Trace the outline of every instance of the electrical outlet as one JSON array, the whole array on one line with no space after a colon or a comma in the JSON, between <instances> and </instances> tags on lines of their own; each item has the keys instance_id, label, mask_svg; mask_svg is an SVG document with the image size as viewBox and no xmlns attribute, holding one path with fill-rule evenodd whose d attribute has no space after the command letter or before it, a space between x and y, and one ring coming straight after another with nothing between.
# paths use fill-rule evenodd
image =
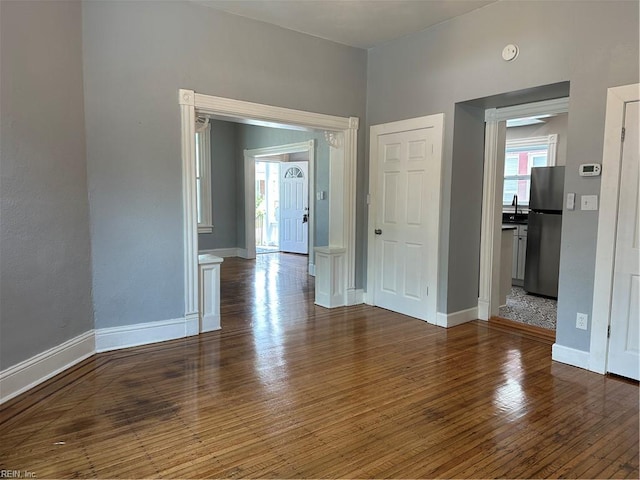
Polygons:
<instances>
[{"instance_id":1,"label":"electrical outlet","mask_svg":"<svg viewBox=\"0 0 640 480\"><path fill-rule=\"evenodd\" d=\"M584 330L587 330L588 316L587 314L581 313L577 313L576 320L576 328Z\"/></svg>"}]
</instances>

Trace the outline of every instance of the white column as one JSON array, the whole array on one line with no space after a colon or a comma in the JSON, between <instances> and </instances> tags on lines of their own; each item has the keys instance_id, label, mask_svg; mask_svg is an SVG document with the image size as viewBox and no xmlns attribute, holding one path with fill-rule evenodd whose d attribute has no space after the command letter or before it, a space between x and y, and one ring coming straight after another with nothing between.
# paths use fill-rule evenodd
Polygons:
<instances>
[{"instance_id":1,"label":"white column","mask_svg":"<svg viewBox=\"0 0 640 480\"><path fill-rule=\"evenodd\" d=\"M315 303L320 306L327 308L332 308L346 305L346 300L344 278L346 252L346 248L332 247L315 247L316 267L315 294Z\"/></svg>"},{"instance_id":2,"label":"white column","mask_svg":"<svg viewBox=\"0 0 640 480\"><path fill-rule=\"evenodd\" d=\"M502 202L504 159L504 149L506 134L506 123L496 121L495 116L495 109L487 112L485 140L485 163L483 185L484 194L483 196L481 237L480 278L478 306L478 317L483 320L488 320L492 315L497 315L499 306L500 274L501 222L497 220L502 216Z\"/></svg>"},{"instance_id":3,"label":"white column","mask_svg":"<svg viewBox=\"0 0 640 480\"><path fill-rule=\"evenodd\" d=\"M198 259L197 216L195 170L195 100L194 91L179 89L179 100L181 116L182 150L182 184L184 215L183 223L184 237L185 322L187 326L197 324L198 318ZM189 333L194 334L193 332L189 328Z\"/></svg>"},{"instance_id":4,"label":"white column","mask_svg":"<svg viewBox=\"0 0 640 480\"><path fill-rule=\"evenodd\" d=\"M221 328L220 306L220 269L223 258L210 254L202 254L198 256L200 276L199 289L200 303L200 322L199 331L202 333L217 330Z\"/></svg>"}]
</instances>

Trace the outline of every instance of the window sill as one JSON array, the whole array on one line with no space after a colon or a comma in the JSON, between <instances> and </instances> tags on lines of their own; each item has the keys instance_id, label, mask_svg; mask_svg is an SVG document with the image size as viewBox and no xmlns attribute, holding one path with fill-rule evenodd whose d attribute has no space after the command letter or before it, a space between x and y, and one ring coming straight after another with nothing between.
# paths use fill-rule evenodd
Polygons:
<instances>
[{"instance_id":1,"label":"window sill","mask_svg":"<svg viewBox=\"0 0 640 480\"><path fill-rule=\"evenodd\" d=\"M199 234L206 233L212 233L213 229L213 226L198 226L198 232Z\"/></svg>"}]
</instances>

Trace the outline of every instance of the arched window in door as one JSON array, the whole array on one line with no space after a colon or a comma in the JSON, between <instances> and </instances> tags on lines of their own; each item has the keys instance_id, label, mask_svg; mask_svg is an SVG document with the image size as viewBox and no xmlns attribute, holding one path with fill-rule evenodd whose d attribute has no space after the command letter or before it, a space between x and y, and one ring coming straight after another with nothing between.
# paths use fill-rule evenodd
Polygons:
<instances>
[{"instance_id":1,"label":"arched window in door","mask_svg":"<svg viewBox=\"0 0 640 480\"><path fill-rule=\"evenodd\" d=\"M304 174L300 168L296 167L289 167L285 173L284 178L304 178Z\"/></svg>"}]
</instances>

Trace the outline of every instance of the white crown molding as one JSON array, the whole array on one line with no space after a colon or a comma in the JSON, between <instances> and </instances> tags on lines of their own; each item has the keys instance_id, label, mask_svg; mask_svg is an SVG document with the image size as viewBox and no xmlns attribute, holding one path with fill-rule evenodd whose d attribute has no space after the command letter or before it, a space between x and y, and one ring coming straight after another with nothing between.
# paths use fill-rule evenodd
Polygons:
<instances>
[{"instance_id":1,"label":"white crown molding","mask_svg":"<svg viewBox=\"0 0 640 480\"><path fill-rule=\"evenodd\" d=\"M290 109L219 97L195 93L195 103L199 112L216 115L220 115L237 119L250 119L263 121L268 125L278 126L285 125L294 125L312 128L320 126L324 129L333 130L342 130L349 129L354 122L350 119L355 117L348 118Z\"/></svg>"},{"instance_id":2,"label":"white crown molding","mask_svg":"<svg viewBox=\"0 0 640 480\"><path fill-rule=\"evenodd\" d=\"M567 113L569 110L569 97L530 103L521 105L517 105L508 107L487 109L485 113L485 122L496 122L519 118L529 117L537 115Z\"/></svg>"},{"instance_id":3,"label":"white crown molding","mask_svg":"<svg viewBox=\"0 0 640 480\"><path fill-rule=\"evenodd\" d=\"M244 156L259 157L278 155L281 154L288 154L304 152L314 148L315 144L315 138L307 141L289 144L265 147L254 149L244 149Z\"/></svg>"},{"instance_id":4,"label":"white crown molding","mask_svg":"<svg viewBox=\"0 0 640 480\"><path fill-rule=\"evenodd\" d=\"M0 372L0 404L5 402L55 376L91 356L95 353L95 342L94 331L90 330L59 345L45 351Z\"/></svg>"}]
</instances>

